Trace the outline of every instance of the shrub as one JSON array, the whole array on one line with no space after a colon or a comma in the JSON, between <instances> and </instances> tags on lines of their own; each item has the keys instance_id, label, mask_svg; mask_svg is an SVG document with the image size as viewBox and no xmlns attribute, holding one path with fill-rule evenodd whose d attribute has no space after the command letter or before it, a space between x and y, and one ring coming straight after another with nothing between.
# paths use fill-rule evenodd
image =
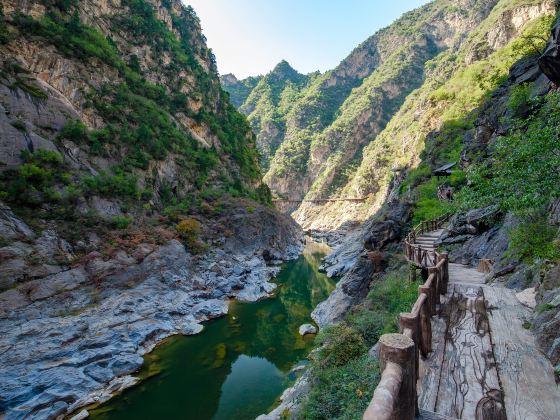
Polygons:
<instances>
[{"instance_id":1,"label":"shrub","mask_svg":"<svg viewBox=\"0 0 560 420\"><path fill-rule=\"evenodd\" d=\"M8 201L17 202L30 205L38 205L44 202L56 202L68 197L67 189L71 179L61 155L57 152L40 149L34 152L24 151L21 156L24 162L17 170L7 171L2 174L1 185L4 191L4 195Z\"/></svg>"},{"instance_id":2,"label":"shrub","mask_svg":"<svg viewBox=\"0 0 560 420\"><path fill-rule=\"evenodd\" d=\"M522 108L528 105L530 97L531 88L531 84L525 83L513 88L508 101L508 107L511 111L516 112Z\"/></svg>"},{"instance_id":3,"label":"shrub","mask_svg":"<svg viewBox=\"0 0 560 420\"><path fill-rule=\"evenodd\" d=\"M532 101L533 113L530 117L513 121L513 128L507 135L499 137L493 146L491 165L486 162L470 166L468 172L469 186L463 189L459 197L461 206L465 209L482 207L498 203L503 210L520 210L539 207L545 205L555 197L560 196L560 128L560 93L550 93L545 98Z\"/></svg>"},{"instance_id":4,"label":"shrub","mask_svg":"<svg viewBox=\"0 0 560 420\"><path fill-rule=\"evenodd\" d=\"M177 224L176 229L180 237L184 240L185 244L190 251L196 254L201 253L207 249L206 245L198 239L201 233L201 224L196 219L188 218L183 220Z\"/></svg>"},{"instance_id":5,"label":"shrub","mask_svg":"<svg viewBox=\"0 0 560 420\"><path fill-rule=\"evenodd\" d=\"M320 349L318 360L320 367L324 367L341 366L358 357L367 350L364 339L356 330L345 324L341 323L330 327L322 331L319 337L319 343L324 346Z\"/></svg>"},{"instance_id":6,"label":"shrub","mask_svg":"<svg viewBox=\"0 0 560 420\"><path fill-rule=\"evenodd\" d=\"M137 179L135 176L127 174L121 174L111 175L105 172L101 172L96 176L87 176L82 178L81 182L86 192L100 194L106 196L139 199L143 197L137 186Z\"/></svg>"},{"instance_id":7,"label":"shrub","mask_svg":"<svg viewBox=\"0 0 560 420\"><path fill-rule=\"evenodd\" d=\"M382 312L376 312L369 310L363 310L358 312L355 314L351 315L348 321L351 326L361 335L369 347L374 346L386 329L390 316L388 317L386 313Z\"/></svg>"},{"instance_id":8,"label":"shrub","mask_svg":"<svg viewBox=\"0 0 560 420\"><path fill-rule=\"evenodd\" d=\"M129 226L132 221L132 218L124 216L116 216L111 219L110 224L113 228L120 229L125 229Z\"/></svg>"},{"instance_id":9,"label":"shrub","mask_svg":"<svg viewBox=\"0 0 560 420\"><path fill-rule=\"evenodd\" d=\"M366 354L359 356L343 366L320 371L317 375L307 401L298 414L304 419L321 420L328 420L337 418L356 419L361 418L369 403L379 379L379 370L377 361Z\"/></svg>"},{"instance_id":10,"label":"shrub","mask_svg":"<svg viewBox=\"0 0 560 420\"><path fill-rule=\"evenodd\" d=\"M537 212L523 217L519 225L509 231L509 244L508 255L515 256L526 262L530 263L537 259L558 260L560 257L560 245L558 241L558 229L548 224L545 212Z\"/></svg>"}]
</instances>

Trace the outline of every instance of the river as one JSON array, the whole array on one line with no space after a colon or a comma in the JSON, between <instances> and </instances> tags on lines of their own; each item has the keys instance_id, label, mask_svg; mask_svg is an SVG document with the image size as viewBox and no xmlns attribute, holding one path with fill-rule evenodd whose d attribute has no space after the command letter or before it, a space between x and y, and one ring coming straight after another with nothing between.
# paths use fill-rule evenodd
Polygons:
<instances>
[{"instance_id":1,"label":"river","mask_svg":"<svg viewBox=\"0 0 560 420\"><path fill-rule=\"evenodd\" d=\"M335 281L318 272L318 268L328 249L325 245L309 242L303 254L296 260L285 263L276 280L279 287L274 297L254 303L243 304L234 301L230 303L228 316L205 323L204 331L195 336L170 338L145 357L145 363L138 375L143 379L140 384L123 392L105 404L90 411L91 418L104 420L149 419L187 419L200 420L211 419L222 420L253 419L260 414L267 412L278 403L279 395L297 378L292 368L306 363L306 357L313 346L314 336L301 337L298 332L299 325L311 322L310 314L316 305L325 299L335 287Z\"/></svg>"}]
</instances>

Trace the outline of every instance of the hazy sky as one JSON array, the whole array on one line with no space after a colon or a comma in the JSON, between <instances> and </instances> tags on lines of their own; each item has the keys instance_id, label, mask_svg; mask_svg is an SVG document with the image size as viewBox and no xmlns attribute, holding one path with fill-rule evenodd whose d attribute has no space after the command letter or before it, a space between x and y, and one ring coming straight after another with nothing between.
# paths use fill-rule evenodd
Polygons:
<instances>
[{"instance_id":1,"label":"hazy sky","mask_svg":"<svg viewBox=\"0 0 560 420\"><path fill-rule=\"evenodd\" d=\"M221 74L233 73L239 78L268 73L280 60L285 59L300 72L306 73L317 70L325 71L333 68L357 46L377 30L389 24L405 12L428 2L427 0L183 0L184 3L192 5L201 20L204 33L208 39L208 43L215 53Z\"/></svg>"}]
</instances>

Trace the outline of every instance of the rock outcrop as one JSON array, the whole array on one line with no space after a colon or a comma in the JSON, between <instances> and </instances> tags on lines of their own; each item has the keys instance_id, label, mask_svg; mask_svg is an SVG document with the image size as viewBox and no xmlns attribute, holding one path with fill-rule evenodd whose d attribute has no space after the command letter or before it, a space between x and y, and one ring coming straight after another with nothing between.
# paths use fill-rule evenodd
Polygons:
<instances>
[{"instance_id":1,"label":"rock outcrop","mask_svg":"<svg viewBox=\"0 0 560 420\"><path fill-rule=\"evenodd\" d=\"M142 357L162 339L174 334L196 334L202 330L201 322L227 313L229 300L254 301L269 296L276 287L272 280L282 260L296 257L302 250L302 232L292 219L271 209L269 189L262 185L254 136L247 121L230 105L227 94L221 90L214 57L206 45L196 13L178 1L136 0L61 2L1 0L0 7L0 329L0 418L55 418L68 415L84 405L103 400L137 381L131 376L143 363Z\"/></svg>"}]
</instances>

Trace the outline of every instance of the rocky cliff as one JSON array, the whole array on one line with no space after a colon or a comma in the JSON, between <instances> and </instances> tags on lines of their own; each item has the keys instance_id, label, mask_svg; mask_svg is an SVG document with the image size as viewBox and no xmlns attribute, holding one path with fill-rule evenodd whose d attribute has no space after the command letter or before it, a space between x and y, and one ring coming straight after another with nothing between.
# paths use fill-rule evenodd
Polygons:
<instances>
[{"instance_id":1,"label":"rocky cliff","mask_svg":"<svg viewBox=\"0 0 560 420\"><path fill-rule=\"evenodd\" d=\"M52 418L67 415L81 406L97 402L135 381L129 375L142 365L142 355L168 335L199 333L202 321L225 314L229 298L251 301L268 296L276 286L270 282L282 259L297 256L301 246L301 231L293 221L270 208L270 191L261 182L255 139L245 118L236 111L221 88L214 59L206 44L194 11L177 1L114 0L104 1L2 1L0 11L0 273L0 418Z\"/></svg>"},{"instance_id":2,"label":"rocky cliff","mask_svg":"<svg viewBox=\"0 0 560 420\"><path fill-rule=\"evenodd\" d=\"M277 196L296 200L318 198L366 198L364 203L295 204L289 209L304 228L329 231L357 226L375 213L401 181L405 170L418 164L427 133L447 122L442 101L434 101L431 95L445 84L449 78L467 66L483 66L489 57L520 36L531 22L554 13L554 1L468 1L455 2L438 0L407 14L390 26L380 31L357 48L335 69L317 77L299 94L285 118L286 133L281 139L281 144L271 161L265 180ZM463 105L471 108L477 104L473 101Z\"/></svg>"}]
</instances>

